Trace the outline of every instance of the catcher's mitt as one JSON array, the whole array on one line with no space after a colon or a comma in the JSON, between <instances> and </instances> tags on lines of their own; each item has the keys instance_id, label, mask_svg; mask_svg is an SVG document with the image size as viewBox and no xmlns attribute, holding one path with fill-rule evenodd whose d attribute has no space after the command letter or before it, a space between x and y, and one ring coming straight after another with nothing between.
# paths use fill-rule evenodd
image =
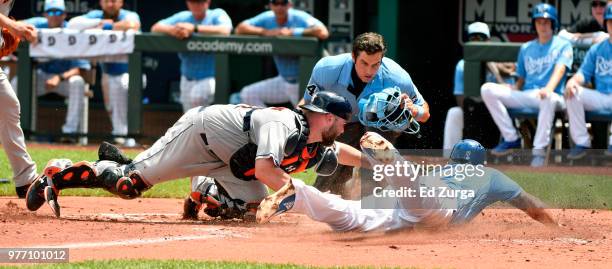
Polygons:
<instances>
[{"instance_id":1,"label":"catcher's mitt","mask_svg":"<svg viewBox=\"0 0 612 269\"><path fill-rule=\"evenodd\" d=\"M3 57L12 54L18 47L20 40L20 38L5 28L3 28L2 31L2 35L3 43L1 48L0 49L0 57Z\"/></svg>"}]
</instances>

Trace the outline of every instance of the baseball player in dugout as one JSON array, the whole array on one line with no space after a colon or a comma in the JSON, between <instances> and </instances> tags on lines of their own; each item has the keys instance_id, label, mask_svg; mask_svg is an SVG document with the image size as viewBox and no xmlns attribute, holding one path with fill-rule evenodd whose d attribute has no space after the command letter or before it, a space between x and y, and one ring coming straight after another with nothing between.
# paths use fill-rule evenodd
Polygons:
<instances>
[{"instance_id":1,"label":"baseball player in dugout","mask_svg":"<svg viewBox=\"0 0 612 269\"><path fill-rule=\"evenodd\" d=\"M176 13L170 17L157 22L151 29L152 32L158 32L167 34L175 37L179 39L185 39L194 34L229 35L233 27L231 19L225 11L219 8L213 9L209 9L212 0L187 0L186 4L189 10ZM215 90L215 58L213 54L207 53L178 53L181 63L180 100L182 104L184 113L192 108L199 106L208 106L213 102Z\"/></svg>"},{"instance_id":2,"label":"baseball player in dugout","mask_svg":"<svg viewBox=\"0 0 612 269\"><path fill-rule=\"evenodd\" d=\"M65 141L73 142L74 138L70 137L78 132L78 128L81 121L82 114L86 89L85 81L81 75L81 71L91 69L90 63L85 60L69 59L71 60L57 59L39 63L36 72L36 94L40 96L50 93L55 93L68 98L68 106L66 116L65 123L62 127L62 132L65 136ZM64 0L46 0L44 7L44 17L35 17L22 21L27 24L31 25L37 29L56 28L63 28L67 26ZM14 77L12 85L17 89L18 77Z\"/></svg>"},{"instance_id":3,"label":"baseball player in dugout","mask_svg":"<svg viewBox=\"0 0 612 269\"><path fill-rule=\"evenodd\" d=\"M585 116L585 111L591 111L612 110L612 34L608 39L591 47L587 53L581 66L577 73L567 82L565 93L565 97L567 104L567 110L570 123L570 136L576 146L570 152L567 157L569 159L579 159L585 156L587 151L591 146L590 137L586 127ZM608 34L612 29L612 3L606 7L604 20ZM604 154L612 157L612 132L609 138L609 145ZM594 90L587 88L586 84L590 86L593 81Z\"/></svg>"},{"instance_id":4,"label":"baseball player in dugout","mask_svg":"<svg viewBox=\"0 0 612 269\"><path fill-rule=\"evenodd\" d=\"M329 34L327 29L322 22L303 11L297 10L292 8L292 1L288 0L269 0L269 6L270 10L242 22L236 27L235 34L242 35L279 36L293 37L309 36L324 40L328 38ZM269 105L289 103L289 102L295 106L298 102L299 98L298 84L299 68L299 58L291 56L274 56L274 61L279 75L273 78L266 79L246 86L241 90L240 94L241 102L247 104L262 107Z\"/></svg>"},{"instance_id":5,"label":"baseball player in dugout","mask_svg":"<svg viewBox=\"0 0 612 269\"><path fill-rule=\"evenodd\" d=\"M137 155L133 161L123 156L117 148L104 142L99 149L99 160L95 162L84 161L72 164L70 160L62 159L51 160L44 169L44 175L30 186L26 199L28 209L34 211L47 202L58 217L60 209L57 199L60 190L68 188L102 188L125 199L132 199L140 196L143 191L158 183L175 179L200 175L210 177L201 181L188 198L197 205L195 213L205 204L204 212L212 217L241 218L247 213L253 213L260 201L268 195L267 186L276 191L291 179L290 173L297 173L313 167L317 173L330 174L338 164L360 167L361 152L354 148L334 140L344 131L344 125L351 117L352 107L345 98L330 92L321 92L313 96L310 103L295 110L284 108L262 108L243 105L217 105L193 108L183 115L152 147Z\"/></svg>"},{"instance_id":6,"label":"baseball player in dugout","mask_svg":"<svg viewBox=\"0 0 612 269\"><path fill-rule=\"evenodd\" d=\"M535 108L539 109L536 132L533 144L531 167L539 167L545 165L545 148L549 145L551 138L551 133L555 112L564 108L563 92L567 73L571 67L573 60L573 50L569 42L554 35L559 26L556 7L542 3L535 6L532 11L532 24L537 34L537 38L522 45L517 60L517 74L518 78L514 87L493 83L484 83L481 88L481 96L491 115L502 135L503 141L490 152L495 155L500 156L506 155L521 147L521 139L506 108Z\"/></svg>"},{"instance_id":7,"label":"baseball player in dugout","mask_svg":"<svg viewBox=\"0 0 612 269\"><path fill-rule=\"evenodd\" d=\"M412 81L410 76L399 64L388 58L384 57L386 50L386 45L382 36L376 33L365 33L358 36L353 42L352 53L326 57L322 59L315 65L303 99L300 104L311 102L314 95L320 92L333 92L346 98L351 104L354 115L368 109L364 106L373 102L363 102L359 100L368 100L372 97L376 98L375 94L391 88L399 89L402 99L406 105L405 110L410 111L410 116L420 122L426 122L430 116L428 105ZM328 176L319 175L313 186L322 191L330 191L336 194L342 194L344 183L351 178L353 170L351 166L339 166L333 174ZM345 133L338 138L339 141L355 147L359 147L359 140L367 130L373 130L375 124L369 125L367 121L360 123L358 117L354 116L348 121ZM394 143L399 135L406 129L396 128L384 131L377 129L385 138Z\"/></svg>"},{"instance_id":8,"label":"baseball player in dugout","mask_svg":"<svg viewBox=\"0 0 612 269\"><path fill-rule=\"evenodd\" d=\"M115 142L126 146L135 146L135 142L133 138L125 138L128 134L128 123L127 119L128 101L127 103L129 78L128 71L128 64L124 62L117 62L113 63L102 63L101 66L103 72L102 79L102 87L105 106L110 116L112 125L112 135L116 137ZM83 29L84 28L98 28L106 30L111 30L124 31L131 30L140 31L141 24L139 15L137 13L123 9L124 0L100 0L99 4L102 10L92 10L86 14L72 19L69 24L71 28Z\"/></svg>"},{"instance_id":9,"label":"baseball player in dugout","mask_svg":"<svg viewBox=\"0 0 612 269\"><path fill-rule=\"evenodd\" d=\"M13 88L9 82L6 74L0 68L0 141L8 158L11 167L16 188L16 192L19 198L24 198L28 188L37 176L36 171L36 165L32 160L26 149L25 141L23 132L20 126L20 103ZM12 20L8 16L14 4L14 0L0 1L0 26L1 30L0 45L0 58L12 53L16 50L20 40L26 40L30 42L37 42L37 33L34 27L25 23Z\"/></svg>"},{"instance_id":10,"label":"baseball player in dugout","mask_svg":"<svg viewBox=\"0 0 612 269\"><path fill-rule=\"evenodd\" d=\"M444 156L448 157L453 146L461 140L463 136L464 116L463 110L464 92L464 61L462 58L457 64L455 69L453 94L456 98L457 106L453 107L448 110L445 122L443 144ZM516 67L514 63L505 63L487 62L486 82L495 82L501 84L514 84L514 80L513 75L515 75ZM474 22L468 26L468 41L490 41L490 31L487 24L480 22Z\"/></svg>"}]
</instances>

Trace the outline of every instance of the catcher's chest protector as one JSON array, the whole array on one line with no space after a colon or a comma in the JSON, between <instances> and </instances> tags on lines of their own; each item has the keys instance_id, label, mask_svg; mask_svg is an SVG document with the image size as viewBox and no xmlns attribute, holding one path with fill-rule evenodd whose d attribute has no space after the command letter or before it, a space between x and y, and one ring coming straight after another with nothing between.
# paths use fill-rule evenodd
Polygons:
<instances>
[{"instance_id":1,"label":"catcher's chest protector","mask_svg":"<svg viewBox=\"0 0 612 269\"><path fill-rule=\"evenodd\" d=\"M307 144L309 132L308 124L300 110L296 112L295 122L299 129L297 133L292 134L287 140L285 147L285 157L279 167L287 173L298 173L314 166L318 162L321 157L321 152L319 143ZM255 175L255 162L257 150L257 145L253 143L248 143L235 152L230 159L230 168L234 176L240 179L247 181L256 180ZM250 129L250 120L253 109L246 114L244 118L244 124L243 131L248 132Z\"/></svg>"}]
</instances>

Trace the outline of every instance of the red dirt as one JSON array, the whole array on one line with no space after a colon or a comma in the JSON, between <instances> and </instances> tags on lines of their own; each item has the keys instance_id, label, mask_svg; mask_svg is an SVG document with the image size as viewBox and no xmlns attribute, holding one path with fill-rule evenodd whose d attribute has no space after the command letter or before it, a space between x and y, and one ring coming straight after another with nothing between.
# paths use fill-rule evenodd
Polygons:
<instances>
[{"instance_id":1,"label":"red dirt","mask_svg":"<svg viewBox=\"0 0 612 269\"><path fill-rule=\"evenodd\" d=\"M609 268L612 263L612 211L570 210L552 210L563 225L559 230L551 230L533 221L516 209L489 209L467 226L445 231L409 231L390 234L374 233L336 233L323 224L315 222L301 215L287 214L275 219L271 224L259 225L237 221L218 221L214 220L184 221L179 219L183 201L176 199L150 199L122 200L118 198L61 197L62 219L56 219L45 204L36 214L26 210L23 200L3 196L0 200L0 247L60 246L70 244L70 261L132 258L217 260L277 263L290 263L321 266L352 265L479 268ZM121 245L108 245L114 240L156 239L164 242L125 242ZM176 240L176 236L187 237L192 236L191 240Z\"/></svg>"}]
</instances>

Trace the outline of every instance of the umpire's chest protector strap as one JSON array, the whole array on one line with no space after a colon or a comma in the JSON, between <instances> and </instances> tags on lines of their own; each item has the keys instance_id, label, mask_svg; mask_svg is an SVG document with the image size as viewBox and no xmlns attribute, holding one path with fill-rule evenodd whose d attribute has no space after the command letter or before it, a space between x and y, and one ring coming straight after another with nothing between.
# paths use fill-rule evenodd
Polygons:
<instances>
[{"instance_id":1,"label":"umpire's chest protector strap","mask_svg":"<svg viewBox=\"0 0 612 269\"><path fill-rule=\"evenodd\" d=\"M297 131L289 135L285 144L285 155L284 159L280 165L281 169L288 173L293 173L302 171L315 165L321 154L318 144L306 145L308 139L309 131L308 124L301 111L296 111L295 123L298 128ZM238 178L246 181L255 180L255 162L257 151L257 145L251 142L242 147L234 153L230 159L229 165L233 175ZM256 108L247 112L244 117L243 131L248 133L251 129L251 117Z\"/></svg>"}]
</instances>

